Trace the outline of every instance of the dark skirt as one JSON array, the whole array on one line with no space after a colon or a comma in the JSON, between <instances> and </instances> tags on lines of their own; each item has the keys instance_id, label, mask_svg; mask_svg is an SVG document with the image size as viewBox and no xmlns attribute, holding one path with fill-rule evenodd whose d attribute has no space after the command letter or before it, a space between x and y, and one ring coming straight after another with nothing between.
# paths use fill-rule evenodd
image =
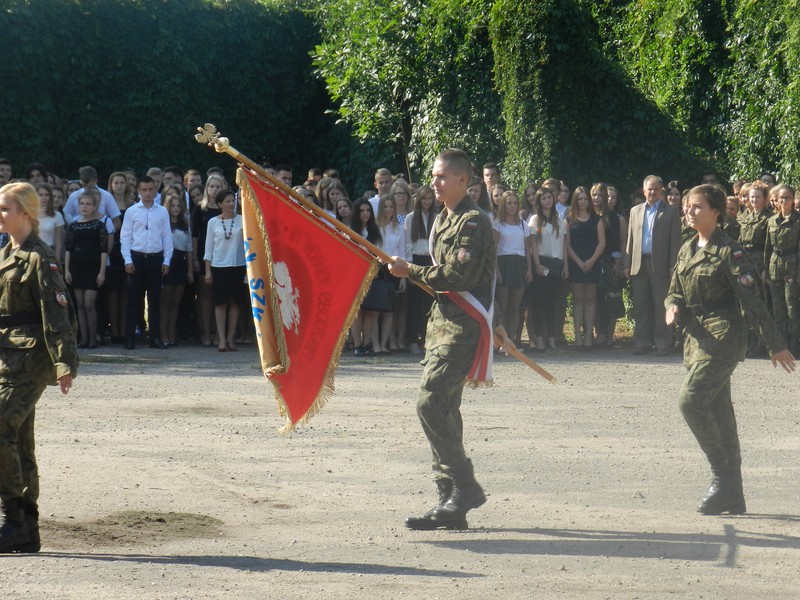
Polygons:
<instances>
[{"instance_id":1,"label":"dark skirt","mask_svg":"<svg viewBox=\"0 0 800 600\"><path fill-rule=\"evenodd\" d=\"M163 280L164 285L185 285L186 283L188 272L188 267L186 253L185 251L178 250L174 250L170 263L169 271Z\"/></svg>"},{"instance_id":2,"label":"dark skirt","mask_svg":"<svg viewBox=\"0 0 800 600\"><path fill-rule=\"evenodd\" d=\"M101 256L99 252L71 252L70 257L70 271L72 278L71 285L73 289L77 289L98 290L97 279L100 269L100 260Z\"/></svg>"},{"instance_id":3,"label":"dark skirt","mask_svg":"<svg viewBox=\"0 0 800 600\"><path fill-rule=\"evenodd\" d=\"M527 284L525 280L527 269L527 261L525 256L513 255L503 255L497 257L498 268L498 272L501 278L499 285L508 288L525 288Z\"/></svg>"},{"instance_id":4,"label":"dark skirt","mask_svg":"<svg viewBox=\"0 0 800 600\"><path fill-rule=\"evenodd\" d=\"M225 304L231 301L238 303L243 303L245 299L245 279L246 266L222 267L215 267L211 266L212 280L212 294L213 304L216 306Z\"/></svg>"},{"instance_id":5,"label":"dark skirt","mask_svg":"<svg viewBox=\"0 0 800 600\"><path fill-rule=\"evenodd\" d=\"M583 272L577 264L571 258L569 261L569 281L574 283L591 284L597 284L599 280L600 268L600 261L596 262L588 273Z\"/></svg>"}]
</instances>

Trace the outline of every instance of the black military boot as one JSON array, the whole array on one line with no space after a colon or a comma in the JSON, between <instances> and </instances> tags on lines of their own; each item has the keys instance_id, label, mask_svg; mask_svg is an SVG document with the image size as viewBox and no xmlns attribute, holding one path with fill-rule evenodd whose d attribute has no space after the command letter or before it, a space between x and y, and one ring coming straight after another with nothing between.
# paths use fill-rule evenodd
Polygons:
<instances>
[{"instance_id":1,"label":"black military boot","mask_svg":"<svg viewBox=\"0 0 800 600\"><path fill-rule=\"evenodd\" d=\"M732 467L727 465L712 468L714 477L708 490L698 508L698 512L705 515L719 515L726 513L733 515L746 513L746 504L744 499L741 472L740 467Z\"/></svg>"},{"instance_id":2,"label":"black military boot","mask_svg":"<svg viewBox=\"0 0 800 600\"><path fill-rule=\"evenodd\" d=\"M444 522L440 522L432 518L434 512L445 504L449 499L452 493L453 487L453 479L441 477L436 479L438 495L438 505L420 517L408 517L405 521L405 526L410 529L415 530L432 530L440 528L451 529L466 529L468 526L465 518Z\"/></svg>"},{"instance_id":3,"label":"black military boot","mask_svg":"<svg viewBox=\"0 0 800 600\"><path fill-rule=\"evenodd\" d=\"M36 553L40 551L41 545L38 522L39 513L37 504L33 501L26 500L22 502L22 506L25 516L25 522L29 533L30 541L26 543L18 545L14 551L21 553Z\"/></svg>"},{"instance_id":4,"label":"black military boot","mask_svg":"<svg viewBox=\"0 0 800 600\"><path fill-rule=\"evenodd\" d=\"M9 553L16 552L19 546L30 543L31 540L26 523L25 513L22 507L21 499L2 500L2 512L5 520L0 528L0 553Z\"/></svg>"},{"instance_id":5,"label":"black military boot","mask_svg":"<svg viewBox=\"0 0 800 600\"><path fill-rule=\"evenodd\" d=\"M448 522L464 519L468 511L482 506L487 500L481 487L474 478L472 462L468 460L464 466L453 470L453 487L452 492L446 503L434 509L432 517L435 521Z\"/></svg>"}]
</instances>

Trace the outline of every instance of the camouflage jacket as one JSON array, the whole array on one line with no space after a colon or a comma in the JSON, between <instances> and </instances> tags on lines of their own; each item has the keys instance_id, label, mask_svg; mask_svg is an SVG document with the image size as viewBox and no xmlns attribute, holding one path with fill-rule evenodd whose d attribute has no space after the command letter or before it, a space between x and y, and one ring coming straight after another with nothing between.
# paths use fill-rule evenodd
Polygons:
<instances>
[{"instance_id":1,"label":"camouflage jacket","mask_svg":"<svg viewBox=\"0 0 800 600\"><path fill-rule=\"evenodd\" d=\"M790 283L798 277L798 249L800 249L800 214L793 212L788 217L784 217L779 213L770 217L767 223L767 236L764 254L764 261L767 267L767 275L770 280L785 280Z\"/></svg>"},{"instance_id":2,"label":"camouflage jacket","mask_svg":"<svg viewBox=\"0 0 800 600\"><path fill-rule=\"evenodd\" d=\"M21 378L53 385L58 378L66 374L75 374L79 363L76 340L76 320L60 267L52 249L33 233L14 251L10 243L0 250L0 381L17 381Z\"/></svg>"},{"instance_id":3,"label":"camouflage jacket","mask_svg":"<svg viewBox=\"0 0 800 600\"><path fill-rule=\"evenodd\" d=\"M765 303L765 294L756 267L738 243L730 239L718 228L705 247L697 248L697 236L685 243L680 250L665 303L666 309L675 305L678 309L678 322L687 332L684 349L684 361L687 366L699 361L718 360L727 362L744 360L748 332L742 312L747 314L749 323L772 353L785 349L786 345L776 328Z\"/></svg>"},{"instance_id":4,"label":"camouflage jacket","mask_svg":"<svg viewBox=\"0 0 800 600\"><path fill-rule=\"evenodd\" d=\"M475 205L469 197L465 197L452 213L438 215L434 224L434 234L432 253L437 264L432 266L409 265L409 280L427 285L435 292L471 292L487 309L492 301L492 285L495 279L496 257L496 246L489 217ZM442 346L461 344L475 344L479 338L478 323L447 298L446 294L436 293L436 301L432 308L426 336L426 348L433 349ZM494 325L498 323L499 316L495 314Z\"/></svg>"},{"instance_id":5,"label":"camouflage jacket","mask_svg":"<svg viewBox=\"0 0 800 600\"><path fill-rule=\"evenodd\" d=\"M766 242L767 234L767 223L772 214L771 209L766 207L758 213L746 213L743 218L739 220L740 228L739 241L742 246L748 253L758 268L759 273L763 272L766 266L763 260L763 253Z\"/></svg>"}]
</instances>

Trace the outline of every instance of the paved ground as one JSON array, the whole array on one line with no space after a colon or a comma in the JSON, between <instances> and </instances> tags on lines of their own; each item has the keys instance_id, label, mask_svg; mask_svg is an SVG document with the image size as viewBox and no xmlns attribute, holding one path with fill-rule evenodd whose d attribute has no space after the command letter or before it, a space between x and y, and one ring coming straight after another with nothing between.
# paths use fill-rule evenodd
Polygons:
<instances>
[{"instance_id":1,"label":"paved ground","mask_svg":"<svg viewBox=\"0 0 800 600\"><path fill-rule=\"evenodd\" d=\"M309 426L283 437L270 386L259 374L254 347L226 354L193 345L169 351L102 349L82 369L72 394L65 398L49 388L37 411L37 440L42 480L43 552L35 556L0 557L0 588L3 598L47 599L256 598L484 599L491 598L800 598L800 421L797 377L774 371L767 361L747 361L735 373L734 388L742 439L748 515L734 518L701 517L694 510L708 483L709 472L675 406L683 371L678 358L633 357L621 348L586 355L560 351L536 358L560 380L552 386L509 358L496 365L496 388L467 392L463 408L466 442L490 501L472 514L467 532L409 532L402 525L404 516L429 509L434 497L427 447L415 416L415 391L421 369L410 356L363 360L344 358L337 379L337 395Z\"/></svg>"}]
</instances>

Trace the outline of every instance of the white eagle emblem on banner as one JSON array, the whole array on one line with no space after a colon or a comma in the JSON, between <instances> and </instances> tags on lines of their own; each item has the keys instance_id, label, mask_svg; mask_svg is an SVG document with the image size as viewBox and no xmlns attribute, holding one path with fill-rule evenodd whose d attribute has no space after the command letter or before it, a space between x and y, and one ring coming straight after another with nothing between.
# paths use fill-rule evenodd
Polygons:
<instances>
[{"instance_id":1,"label":"white eagle emblem on banner","mask_svg":"<svg viewBox=\"0 0 800 600\"><path fill-rule=\"evenodd\" d=\"M284 262L278 262L274 264L274 277L280 309L281 317L285 328L293 332L297 335L299 331L300 315L299 304L298 304L300 292L294 289L288 267Z\"/></svg>"}]
</instances>

